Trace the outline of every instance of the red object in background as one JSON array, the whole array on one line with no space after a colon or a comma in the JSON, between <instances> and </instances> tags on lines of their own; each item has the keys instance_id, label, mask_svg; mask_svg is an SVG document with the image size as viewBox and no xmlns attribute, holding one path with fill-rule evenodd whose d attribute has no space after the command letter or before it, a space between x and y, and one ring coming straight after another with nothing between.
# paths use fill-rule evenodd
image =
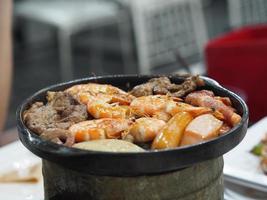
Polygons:
<instances>
[{"instance_id":1,"label":"red object in background","mask_svg":"<svg viewBox=\"0 0 267 200\"><path fill-rule=\"evenodd\" d=\"M250 114L250 121L255 122L267 115L267 25L259 25L255 26L251 26L242 28L226 34L222 36L209 41L205 49L205 54L208 71L208 75L218 81L222 85L234 91L242 97L244 97L244 99L248 105Z\"/></svg>"}]
</instances>

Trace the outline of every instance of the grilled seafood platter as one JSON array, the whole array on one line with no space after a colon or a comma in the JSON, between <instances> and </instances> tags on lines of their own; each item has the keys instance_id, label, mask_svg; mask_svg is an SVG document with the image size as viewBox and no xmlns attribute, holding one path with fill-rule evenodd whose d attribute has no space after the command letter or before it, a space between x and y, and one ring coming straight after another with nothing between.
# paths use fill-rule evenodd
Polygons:
<instances>
[{"instance_id":1,"label":"grilled seafood platter","mask_svg":"<svg viewBox=\"0 0 267 200\"><path fill-rule=\"evenodd\" d=\"M234 127L241 122L241 117L234 107L229 97L218 96L211 90L203 89L205 82L198 76L187 76L181 84L172 83L168 77L164 76L159 77L153 78L144 83L135 86L127 91L121 89L110 84L104 84L92 82L74 85L62 91L48 91L46 97L46 102L38 101L32 103L28 109L23 112L23 120L28 129L45 140L70 147L88 150L119 152L137 152L177 148L190 145L201 143L225 134Z\"/></svg>"}]
</instances>

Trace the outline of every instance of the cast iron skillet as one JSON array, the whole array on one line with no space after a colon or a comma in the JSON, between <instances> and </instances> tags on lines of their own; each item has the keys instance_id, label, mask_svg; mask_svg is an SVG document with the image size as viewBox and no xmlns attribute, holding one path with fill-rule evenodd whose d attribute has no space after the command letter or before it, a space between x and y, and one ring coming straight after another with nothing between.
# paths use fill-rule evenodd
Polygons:
<instances>
[{"instance_id":1,"label":"cast iron skillet","mask_svg":"<svg viewBox=\"0 0 267 200\"><path fill-rule=\"evenodd\" d=\"M28 129L25 125L22 119L23 112L33 103L37 101L45 101L46 91L61 91L73 85L92 82L112 84L121 88L127 90L138 84L143 83L150 79L158 76L144 75L118 75L114 76L107 76L91 77L72 81L51 86L39 91L27 99L17 110L17 126L21 142L32 152L43 159L51 161L63 166L80 172L98 175L119 176L132 176L162 173L177 170L190 166L196 163L221 156L236 146L242 140L246 133L248 121L248 108L242 99L237 95L221 86L215 81L206 77L202 77L205 81L206 85L202 89L208 89L213 91L216 95L229 97L232 101L234 106L242 117L241 122L226 134L219 137L200 144L172 149L159 151L153 150L140 153L116 153L89 151L66 147L51 142L45 141ZM185 79L177 76L169 76L173 82L180 83Z\"/></svg>"}]
</instances>

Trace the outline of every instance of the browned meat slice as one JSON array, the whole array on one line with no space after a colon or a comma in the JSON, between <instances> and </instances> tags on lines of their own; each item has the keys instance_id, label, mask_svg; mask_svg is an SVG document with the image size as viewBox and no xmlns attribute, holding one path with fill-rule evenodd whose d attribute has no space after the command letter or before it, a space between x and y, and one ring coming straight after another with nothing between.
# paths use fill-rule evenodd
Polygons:
<instances>
[{"instance_id":1,"label":"browned meat slice","mask_svg":"<svg viewBox=\"0 0 267 200\"><path fill-rule=\"evenodd\" d=\"M150 79L148 82L140 85L135 86L130 92L133 95L137 97L144 96L159 94L163 94L163 95L167 94L171 96L178 97L182 97L191 92L195 90L198 86L202 86L204 85L204 81L198 76L190 76L186 78L186 80L181 84L172 84L168 77L162 77Z\"/></svg>"},{"instance_id":2,"label":"browned meat slice","mask_svg":"<svg viewBox=\"0 0 267 200\"><path fill-rule=\"evenodd\" d=\"M158 78L153 78L151 79L146 83L135 86L130 92L133 95L137 97L143 96L147 96L152 95L154 94L154 90L159 93L165 93L165 94L169 91L167 90L166 89L166 85L171 85L169 78L165 77L160 77Z\"/></svg>"},{"instance_id":3,"label":"browned meat slice","mask_svg":"<svg viewBox=\"0 0 267 200\"><path fill-rule=\"evenodd\" d=\"M181 85L176 85L170 88L171 95L177 97L182 97L195 90L199 87L204 86L205 83L204 82L199 76L190 76L192 77L188 77Z\"/></svg>"},{"instance_id":4,"label":"browned meat slice","mask_svg":"<svg viewBox=\"0 0 267 200\"><path fill-rule=\"evenodd\" d=\"M47 97L48 101L48 105L51 105L57 112L60 116L60 121L63 122L73 122L75 123L86 120L88 118L87 109L85 105L81 104L77 101L69 94L65 92L48 92L48 96Z\"/></svg>"},{"instance_id":5,"label":"browned meat slice","mask_svg":"<svg viewBox=\"0 0 267 200\"><path fill-rule=\"evenodd\" d=\"M65 109L61 114L61 121L67 122L71 122L76 123L86 120L88 118L87 109L85 105L77 105L73 106L70 106Z\"/></svg>"},{"instance_id":6,"label":"browned meat slice","mask_svg":"<svg viewBox=\"0 0 267 200\"><path fill-rule=\"evenodd\" d=\"M65 92L53 92L49 91L47 94L47 96L48 104L52 106L54 108L59 111L61 111L70 106L71 105L80 105L71 95Z\"/></svg>"},{"instance_id":7,"label":"browned meat slice","mask_svg":"<svg viewBox=\"0 0 267 200\"><path fill-rule=\"evenodd\" d=\"M55 121L57 121L59 120L59 116L55 110L50 106L46 106L41 102L37 102L33 104L29 110L25 111L24 116L24 120L28 128L34 132L38 134L40 134L46 130L50 128L55 128Z\"/></svg>"},{"instance_id":8,"label":"browned meat slice","mask_svg":"<svg viewBox=\"0 0 267 200\"><path fill-rule=\"evenodd\" d=\"M66 93L62 92L49 92L47 97L48 101L47 105L45 105L41 102L37 102L32 105L24 114L24 121L30 130L40 135L40 134L51 129L67 129L73 124L82 121L86 120L88 117L86 106L79 103L70 95Z\"/></svg>"},{"instance_id":9,"label":"browned meat slice","mask_svg":"<svg viewBox=\"0 0 267 200\"><path fill-rule=\"evenodd\" d=\"M148 83L150 82L153 86L154 85L152 89L152 94L166 94L168 93L170 88L175 86L175 84L172 84L170 80L168 79L170 78L165 77L161 77L159 78L155 78L151 79Z\"/></svg>"}]
</instances>

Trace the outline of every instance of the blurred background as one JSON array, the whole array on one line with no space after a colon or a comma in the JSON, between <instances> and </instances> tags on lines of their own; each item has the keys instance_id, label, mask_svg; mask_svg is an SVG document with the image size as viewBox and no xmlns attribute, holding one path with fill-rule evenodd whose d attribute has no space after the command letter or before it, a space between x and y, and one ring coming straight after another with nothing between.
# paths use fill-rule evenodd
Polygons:
<instances>
[{"instance_id":1,"label":"blurred background","mask_svg":"<svg viewBox=\"0 0 267 200\"><path fill-rule=\"evenodd\" d=\"M5 130L16 126L15 115L16 108L23 100L38 90L52 84L78 78L98 75L136 73L149 74L187 72L211 76L227 87L236 91L248 102L251 95L251 89L255 90L255 85L247 79L245 72L254 71L256 82L267 78L264 71L255 72L254 66L242 69L243 63L239 60L233 61L234 67L226 61L242 57L242 50L240 55L235 56L240 43L240 36L226 39L234 31L246 25L263 24L267 21L267 1L259 0L133 0L14 0L13 35L13 51L14 69L11 100ZM258 120L262 115L267 114L266 106L257 98L259 112L252 120ZM222 55L226 48L230 49L229 58L224 59ZM245 37L241 37L243 45L247 41ZM262 62L259 68L266 67ZM250 88L246 87L249 82Z\"/></svg>"}]
</instances>

